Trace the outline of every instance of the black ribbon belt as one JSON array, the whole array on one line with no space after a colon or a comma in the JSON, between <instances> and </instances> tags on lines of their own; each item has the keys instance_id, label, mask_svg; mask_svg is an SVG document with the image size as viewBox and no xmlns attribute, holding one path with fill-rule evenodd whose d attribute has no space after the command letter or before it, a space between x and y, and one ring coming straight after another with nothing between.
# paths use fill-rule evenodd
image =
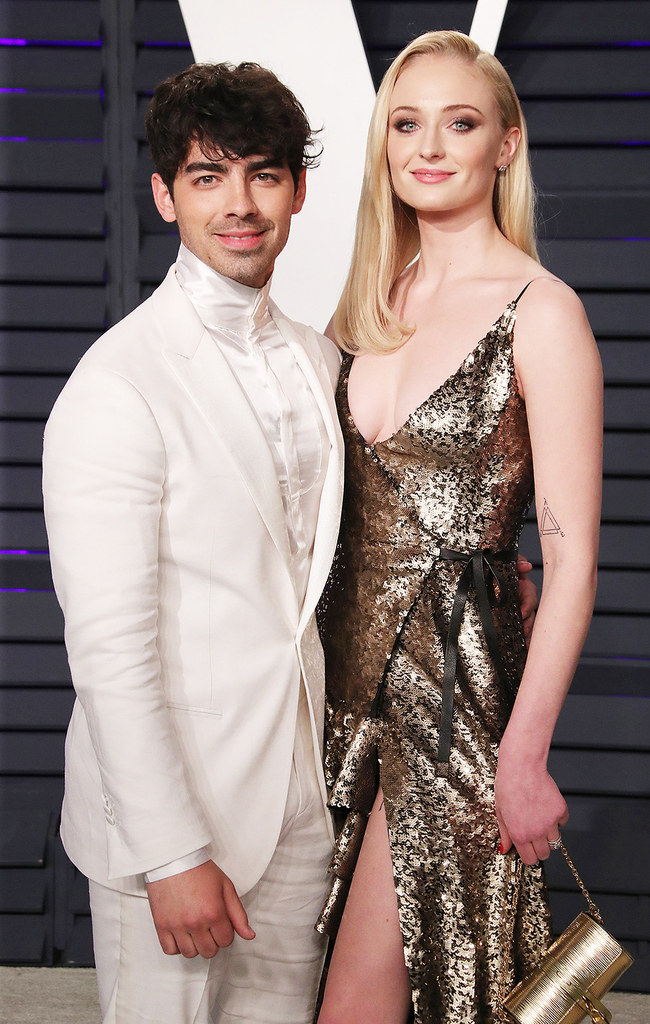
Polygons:
<instances>
[{"instance_id":1,"label":"black ribbon belt","mask_svg":"<svg viewBox=\"0 0 650 1024\"><path fill-rule=\"evenodd\" d=\"M516 557L516 553L509 551L494 553L486 549L478 549L469 553L441 547L438 558L446 560L464 562L465 566L457 586L446 640L438 753L439 773L446 776L450 753L453 710L458 653L458 639L463 616L470 588L473 584L477 596L479 613L488 649L494 665L497 677L506 694L513 700L514 694L502 659L492 615L492 608L502 606L507 598L507 587L504 579L495 564L495 559L512 562ZM498 598L494 585L498 585Z\"/></svg>"},{"instance_id":2,"label":"black ribbon belt","mask_svg":"<svg viewBox=\"0 0 650 1024\"><path fill-rule=\"evenodd\" d=\"M516 560L516 552L506 551L494 553L487 549L477 549L469 553L447 548L435 548L435 559L464 562L465 566L457 586L446 640L438 750L437 757L439 775L444 776L448 773L458 652L458 639L463 616L470 588L473 584L477 596L479 613L488 648L501 688L513 703L515 694L502 660L492 614L492 608L502 606L507 598L507 584L495 564L495 560L510 562ZM402 640L432 574L432 570L426 574L419 591L403 619L394 641L370 710L370 718L376 718L379 714L390 671ZM495 583L498 588L498 598L495 589Z\"/></svg>"}]
</instances>

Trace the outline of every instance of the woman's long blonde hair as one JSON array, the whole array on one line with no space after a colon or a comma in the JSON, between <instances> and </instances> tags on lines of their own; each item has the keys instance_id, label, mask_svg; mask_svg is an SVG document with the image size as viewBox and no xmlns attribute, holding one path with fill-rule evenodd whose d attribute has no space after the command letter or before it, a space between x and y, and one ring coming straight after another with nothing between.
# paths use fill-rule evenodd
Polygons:
<instances>
[{"instance_id":1,"label":"woman's long blonde hair","mask_svg":"<svg viewBox=\"0 0 650 1024\"><path fill-rule=\"evenodd\" d=\"M454 31L436 31L423 34L407 45L388 69L379 89L369 129L364 177L358 213L355 242L350 270L334 319L337 341L347 352L369 351L379 353L392 351L401 346L414 330L401 322L389 306L395 281L418 253L420 246L418 225L414 211L397 197L392 187L386 152L390 101L395 83L407 64L419 55L453 56L465 61L482 74L493 89L503 130L516 126L522 135L514 157L505 170L497 174L493 196L493 209L497 225L506 238L536 260L534 193L528 157L527 130L521 107L508 74L499 61L464 34Z\"/></svg>"}]
</instances>

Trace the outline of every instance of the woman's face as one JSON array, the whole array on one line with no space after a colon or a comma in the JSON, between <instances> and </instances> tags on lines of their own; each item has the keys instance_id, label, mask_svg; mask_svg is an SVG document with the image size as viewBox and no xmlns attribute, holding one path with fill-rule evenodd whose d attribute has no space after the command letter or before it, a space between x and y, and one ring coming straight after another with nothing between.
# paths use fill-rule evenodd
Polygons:
<instances>
[{"instance_id":1,"label":"woman's face","mask_svg":"<svg viewBox=\"0 0 650 1024\"><path fill-rule=\"evenodd\" d=\"M413 59L405 68L394 86L389 109L387 156L394 189L400 199L420 213L443 214L474 207L491 208L494 179L499 166L509 163L514 154L521 133L516 127L504 131L500 126L496 104L491 85L464 60L446 56L421 55Z\"/></svg>"}]
</instances>

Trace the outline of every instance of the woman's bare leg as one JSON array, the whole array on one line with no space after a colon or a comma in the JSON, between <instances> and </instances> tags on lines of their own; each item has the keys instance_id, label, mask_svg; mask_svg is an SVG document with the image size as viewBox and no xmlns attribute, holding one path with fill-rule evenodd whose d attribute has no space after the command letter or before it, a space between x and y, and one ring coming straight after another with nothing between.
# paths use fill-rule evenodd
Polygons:
<instances>
[{"instance_id":1,"label":"woman's bare leg","mask_svg":"<svg viewBox=\"0 0 650 1024\"><path fill-rule=\"evenodd\" d=\"M411 986L405 963L390 849L382 793L380 789L371 813L332 956L318 1024L405 1024L411 1008Z\"/></svg>"}]
</instances>

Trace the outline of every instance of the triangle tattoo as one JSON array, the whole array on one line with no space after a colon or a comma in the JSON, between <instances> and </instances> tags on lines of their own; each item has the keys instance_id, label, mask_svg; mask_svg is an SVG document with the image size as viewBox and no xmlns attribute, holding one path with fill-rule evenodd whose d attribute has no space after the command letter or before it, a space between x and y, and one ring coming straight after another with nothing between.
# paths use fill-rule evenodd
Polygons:
<instances>
[{"instance_id":1,"label":"triangle tattoo","mask_svg":"<svg viewBox=\"0 0 650 1024\"><path fill-rule=\"evenodd\" d=\"M540 536L549 535L556 535L565 536L552 512L545 498L539 527Z\"/></svg>"}]
</instances>

